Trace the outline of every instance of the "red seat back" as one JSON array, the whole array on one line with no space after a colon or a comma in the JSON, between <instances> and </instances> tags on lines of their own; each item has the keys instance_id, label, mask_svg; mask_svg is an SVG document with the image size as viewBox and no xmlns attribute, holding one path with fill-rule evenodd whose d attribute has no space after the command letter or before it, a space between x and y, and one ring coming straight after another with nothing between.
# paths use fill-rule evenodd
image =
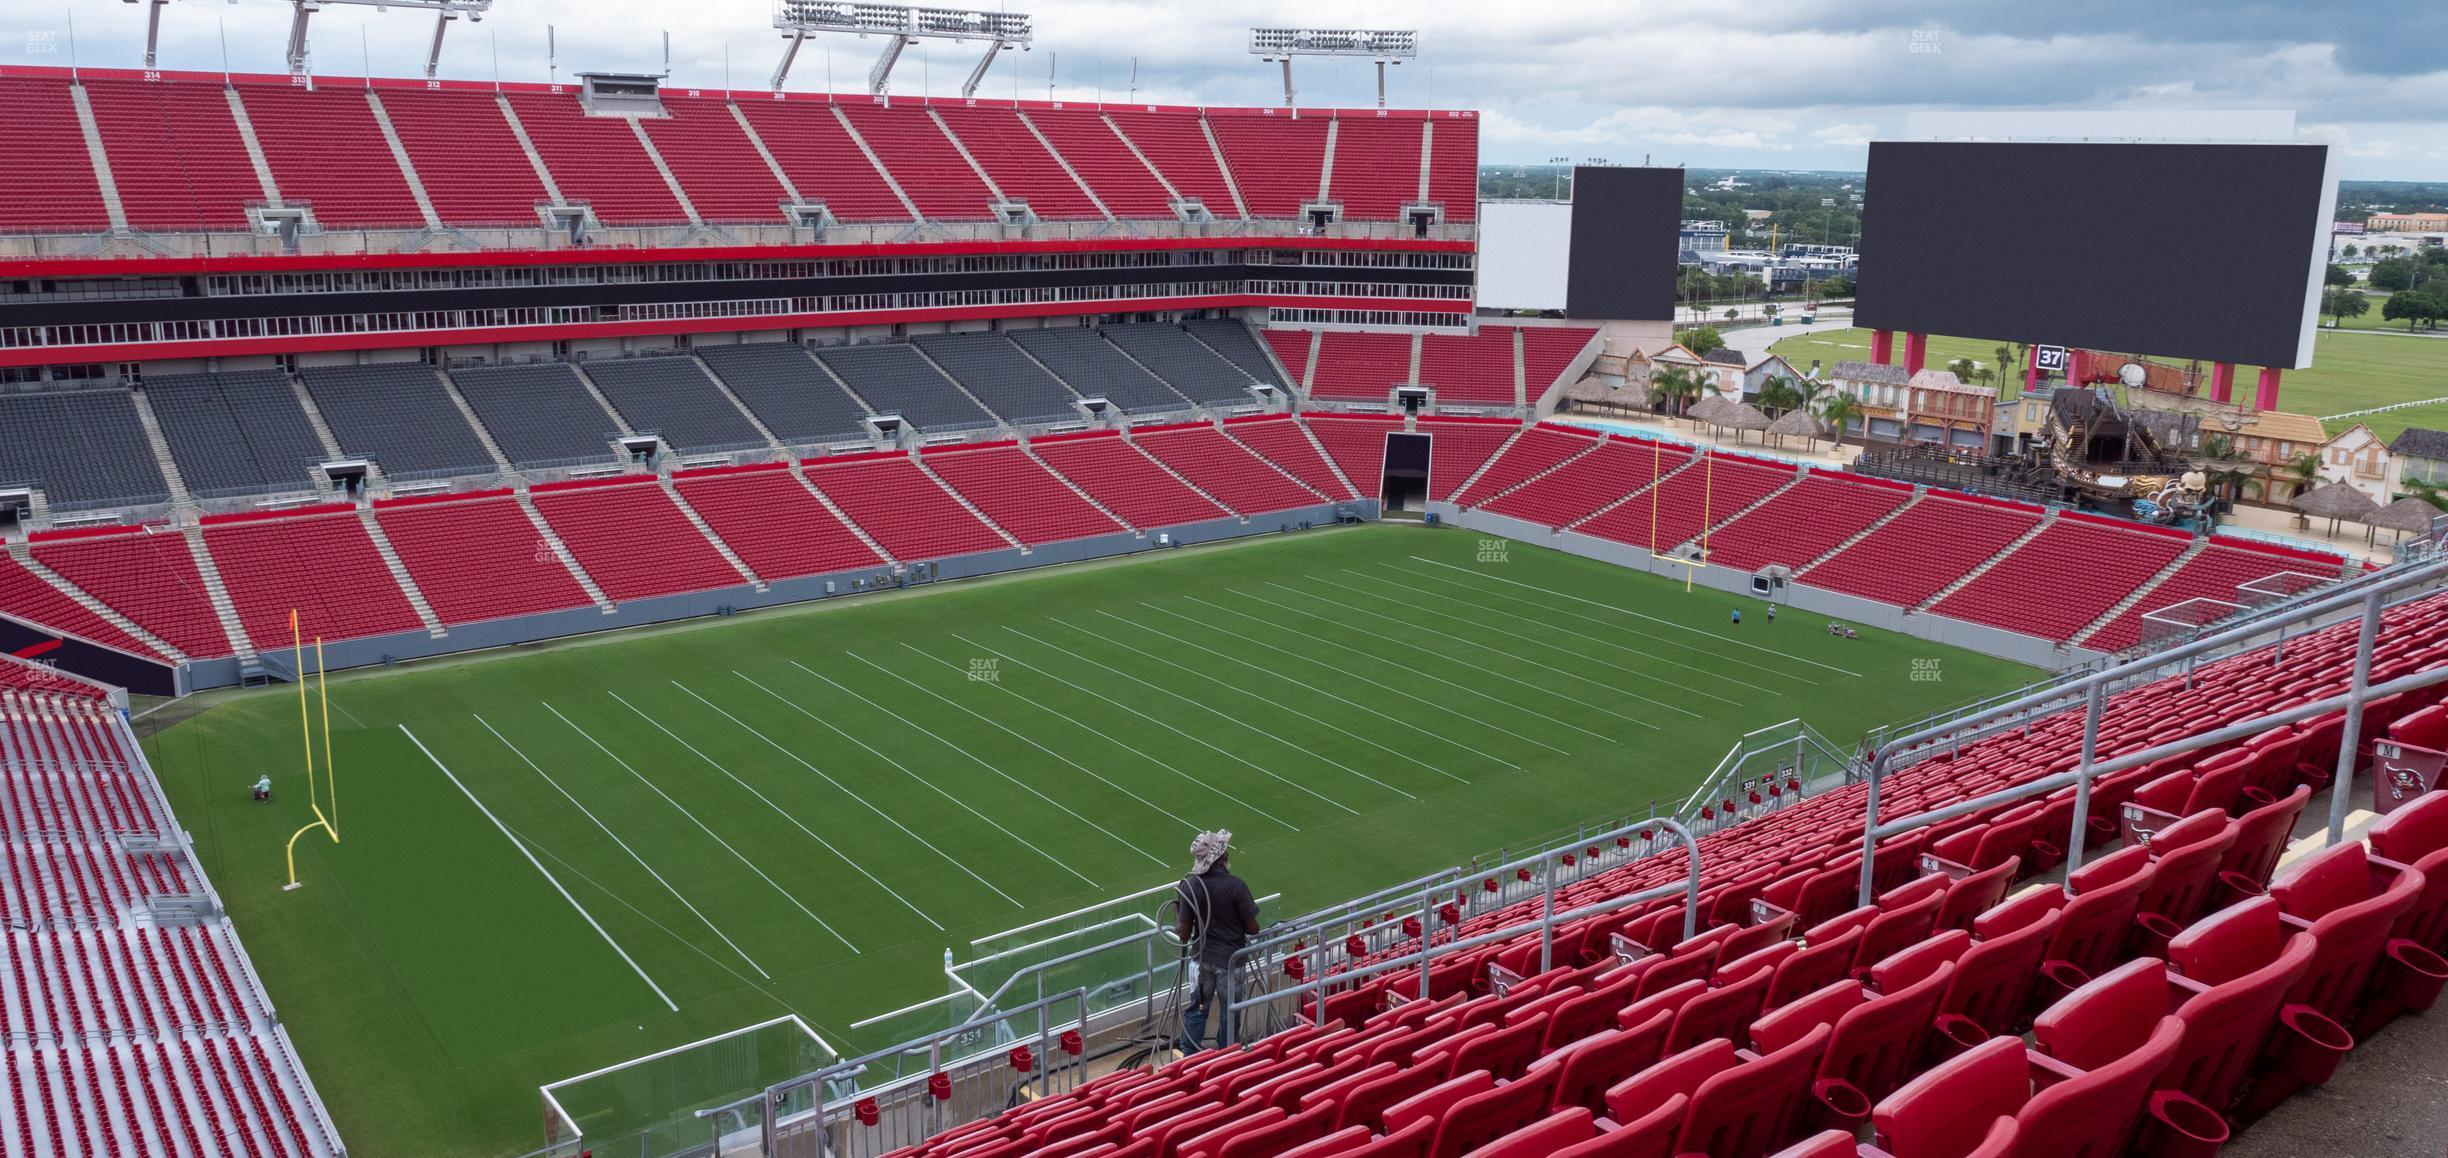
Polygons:
<instances>
[{"instance_id":1,"label":"red seat back","mask_svg":"<svg viewBox=\"0 0 2448 1158\"><path fill-rule=\"evenodd\" d=\"M2436 704L2398 719L2387 727L2386 735L2402 743L2434 750L2448 750L2448 707Z\"/></svg>"},{"instance_id":2,"label":"red seat back","mask_svg":"<svg viewBox=\"0 0 2448 1158\"><path fill-rule=\"evenodd\" d=\"M2020 1018L2030 997L2060 917L2054 912L2045 912L2039 919L1999 934L1982 936L1959 956L1945 997L1941 1001L1940 1012L1963 1017L1991 1035L2004 1032Z\"/></svg>"},{"instance_id":3,"label":"red seat back","mask_svg":"<svg viewBox=\"0 0 2448 1158\"><path fill-rule=\"evenodd\" d=\"M2219 872L2233 875L2257 885L2266 885L2285 847L2293 826L2313 791L2308 785L2297 785L2289 795L2250 811L2232 823L2234 839L2222 857Z\"/></svg>"},{"instance_id":4,"label":"red seat back","mask_svg":"<svg viewBox=\"0 0 2448 1158\"><path fill-rule=\"evenodd\" d=\"M1561 1055L1551 1054L1536 1064L1559 1070L1552 1106L1557 1109L1579 1106L1596 1113L1606 1113L1605 1094L1610 1088L1653 1064L1661 1056L1673 1013L1658 1009L1635 1027L1612 1029L1582 1039L1567 1047Z\"/></svg>"},{"instance_id":5,"label":"red seat back","mask_svg":"<svg viewBox=\"0 0 2448 1158\"><path fill-rule=\"evenodd\" d=\"M1933 929L1944 897L1931 894L1905 906L1884 910L1864 928L1861 942L1857 948L1854 966L1860 969L1873 964L1899 949L1926 939Z\"/></svg>"},{"instance_id":6,"label":"red seat back","mask_svg":"<svg viewBox=\"0 0 2448 1158\"><path fill-rule=\"evenodd\" d=\"M2011 1120L2029 1099L2030 1078L2024 1043L2017 1037L1998 1037L1983 1043L1911 1080L1876 1105L1871 1116L1877 1145L1896 1158L1961 1158L1979 1149L1999 1120Z\"/></svg>"},{"instance_id":7,"label":"red seat back","mask_svg":"<svg viewBox=\"0 0 2448 1158\"><path fill-rule=\"evenodd\" d=\"M1719 1158L1758 1158L1782 1146L1797 1133L1804 1109L1810 1101L1811 1084L1831 1035L1823 1026L1787 1047L1706 1078L1694 1094L1677 1142L1678 1152L1707 1154Z\"/></svg>"},{"instance_id":8,"label":"red seat back","mask_svg":"<svg viewBox=\"0 0 2448 1158\"><path fill-rule=\"evenodd\" d=\"M2156 914L2179 926L2191 922L2208 904L2217 869L2234 838L2232 822L2222 810L2204 809L2156 833L2149 846L2154 859L2151 879L2137 901L2138 912Z\"/></svg>"},{"instance_id":9,"label":"red seat back","mask_svg":"<svg viewBox=\"0 0 2448 1158\"><path fill-rule=\"evenodd\" d=\"M1745 979L1698 995L1682 1006L1668 1035L1667 1051L1675 1052L1711 1038L1741 1039L1750 1023L1759 1016L1770 984L1770 973L1754 972Z\"/></svg>"},{"instance_id":10,"label":"red seat back","mask_svg":"<svg viewBox=\"0 0 2448 1158\"><path fill-rule=\"evenodd\" d=\"M1449 1074L1457 1075L1475 1070L1485 1070L1499 1080L1508 1081L1520 1076L1532 1060L1539 1055L1547 1027L1542 1020L1532 1019L1485 1032L1454 1051Z\"/></svg>"},{"instance_id":11,"label":"red seat back","mask_svg":"<svg viewBox=\"0 0 2448 1158\"><path fill-rule=\"evenodd\" d=\"M2155 1076L2166 1066L2183 1038L2184 1028L2179 1018L2161 1017L2140 1046L2079 1076L2063 1080L2035 1093L2016 1115L2023 1136L2046 1141L2048 1153L2073 1158L2116 1158L2124 1153Z\"/></svg>"},{"instance_id":12,"label":"red seat back","mask_svg":"<svg viewBox=\"0 0 2448 1158\"><path fill-rule=\"evenodd\" d=\"M1772 974L1765 1004L1770 1009L1845 977L1856 957L1861 933L1857 928L1830 938L1809 944L1786 958Z\"/></svg>"},{"instance_id":13,"label":"red seat back","mask_svg":"<svg viewBox=\"0 0 2448 1158\"><path fill-rule=\"evenodd\" d=\"M1209 1158L1266 1158L1326 1137L1332 1129L1335 1106L1321 1105L1283 1117L1259 1128L1238 1132L1209 1154Z\"/></svg>"},{"instance_id":14,"label":"red seat back","mask_svg":"<svg viewBox=\"0 0 2448 1158\"><path fill-rule=\"evenodd\" d=\"M2310 965L2291 990L2288 1000L2308 1005L2342 1024L2352 1024L2351 1013L2396 921L2418 898L2426 882L2420 873L2399 874L2382 887L2376 887L2363 843L2346 841L2296 861L2271 885L2270 894L2288 915L2310 921L2318 948Z\"/></svg>"},{"instance_id":15,"label":"red seat back","mask_svg":"<svg viewBox=\"0 0 2448 1158\"><path fill-rule=\"evenodd\" d=\"M2009 858L1999 864L1955 880L1948 888L1935 925L1938 930L1969 929L1976 917L2001 902L2022 864L2020 858Z\"/></svg>"},{"instance_id":16,"label":"red seat back","mask_svg":"<svg viewBox=\"0 0 2448 1158\"><path fill-rule=\"evenodd\" d=\"M2139 844L2094 861L2068 877L2069 892L2079 888L2060 911L2056 932L2050 943L2049 959L2066 963L2086 976L2097 975L2118 957L2129 935L2141 895L2151 880L2147 849Z\"/></svg>"},{"instance_id":17,"label":"red seat back","mask_svg":"<svg viewBox=\"0 0 2448 1158\"><path fill-rule=\"evenodd\" d=\"M1954 965L1942 964L1932 973L1909 986L1880 995L1843 1014L1837 1021L1818 1074L1823 1079L1843 1079L1862 1091L1873 1103L1893 1089L1920 1061Z\"/></svg>"},{"instance_id":18,"label":"red seat back","mask_svg":"<svg viewBox=\"0 0 2448 1158\"><path fill-rule=\"evenodd\" d=\"M2199 921L2168 944L2168 963L2177 976L2209 986L2186 999L2175 1012L2186 1025L2186 1037L2177 1055L2153 1083L2155 1088L2181 1091L2216 1109L2230 1105L2273 1031L2286 993L2310 965L2317 946L2310 934L2287 934L2280 922L2277 901L2264 897L2243 902Z\"/></svg>"},{"instance_id":19,"label":"red seat back","mask_svg":"<svg viewBox=\"0 0 2448 1158\"><path fill-rule=\"evenodd\" d=\"M1641 978L1633 975L1565 1000L1551 1013L1541 1045L1542 1051L1549 1051L1614 1026L1616 1015L1630 1004Z\"/></svg>"},{"instance_id":20,"label":"red seat back","mask_svg":"<svg viewBox=\"0 0 2448 1158\"><path fill-rule=\"evenodd\" d=\"M2425 889L2399 922L2396 933L2436 952L2448 951L2448 791L2433 791L2383 817L2367 831L2372 852L2384 858L2408 865L2425 876ZM2427 709L2448 713L2448 708Z\"/></svg>"},{"instance_id":21,"label":"red seat back","mask_svg":"<svg viewBox=\"0 0 2448 1158\"><path fill-rule=\"evenodd\" d=\"M1472 1158L1547 1158L1573 1145L1593 1139L1596 1135L1594 1116L1589 1110L1577 1106L1555 1112L1526 1127L1517 1130L1484 1146L1474 1154Z\"/></svg>"},{"instance_id":22,"label":"red seat back","mask_svg":"<svg viewBox=\"0 0 2448 1158\"><path fill-rule=\"evenodd\" d=\"M1551 1068L1464 1098L1444 1113L1431 1148L1432 1158L1459 1158L1540 1121L1550 1113L1557 1072Z\"/></svg>"}]
</instances>

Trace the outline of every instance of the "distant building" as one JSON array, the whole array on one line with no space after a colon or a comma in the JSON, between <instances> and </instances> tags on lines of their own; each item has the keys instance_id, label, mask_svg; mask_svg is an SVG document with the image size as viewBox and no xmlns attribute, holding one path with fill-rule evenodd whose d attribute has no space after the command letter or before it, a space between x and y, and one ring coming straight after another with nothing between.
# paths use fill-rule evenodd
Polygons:
<instances>
[{"instance_id":1,"label":"distant building","mask_svg":"<svg viewBox=\"0 0 2448 1158\"><path fill-rule=\"evenodd\" d=\"M1753 401L1769 379L1783 376L1798 385L1807 378L1781 356L1770 354L1757 360L1745 368L1743 375L1743 399Z\"/></svg>"},{"instance_id":2,"label":"distant building","mask_svg":"<svg viewBox=\"0 0 2448 1158\"><path fill-rule=\"evenodd\" d=\"M1735 402L1743 401L1746 385L1746 371L1749 360L1744 354L1729 347L1720 347L1703 356L1699 371L1711 392Z\"/></svg>"},{"instance_id":3,"label":"distant building","mask_svg":"<svg viewBox=\"0 0 2448 1158\"><path fill-rule=\"evenodd\" d=\"M1685 253L1701 255L1721 253L1728 248L1728 227L1724 221L1708 221L1688 220L1681 223L1679 248Z\"/></svg>"},{"instance_id":4,"label":"distant building","mask_svg":"<svg viewBox=\"0 0 2448 1158\"><path fill-rule=\"evenodd\" d=\"M1900 441L1906 436L1904 419L1910 402L1909 391L1912 376L1900 366L1873 362L1840 361L1831 368L1828 380L1832 389L1855 398L1862 415L1852 430L1878 440Z\"/></svg>"},{"instance_id":5,"label":"distant building","mask_svg":"<svg viewBox=\"0 0 2448 1158\"><path fill-rule=\"evenodd\" d=\"M2388 449L2396 460L2398 485L2418 481L2448 486L2448 432L2421 428L2408 428L2390 442Z\"/></svg>"},{"instance_id":6,"label":"distant building","mask_svg":"<svg viewBox=\"0 0 2448 1158\"><path fill-rule=\"evenodd\" d=\"M1905 424L1910 441L1941 444L1952 449L1979 451L1986 450L1997 404L1997 392L1994 387L1966 384L1951 371L1926 368L1908 378Z\"/></svg>"},{"instance_id":7,"label":"distant building","mask_svg":"<svg viewBox=\"0 0 2448 1158\"><path fill-rule=\"evenodd\" d=\"M2359 422L2325 441L2320 448L2320 474L2325 481L2344 482L2382 506L2394 501L2396 485L2394 456L2367 425Z\"/></svg>"},{"instance_id":8,"label":"distant building","mask_svg":"<svg viewBox=\"0 0 2448 1158\"><path fill-rule=\"evenodd\" d=\"M2448 232L2448 213L2405 213L2390 212L2372 214L2365 222L2366 231L2374 233L2431 233Z\"/></svg>"},{"instance_id":9,"label":"distant building","mask_svg":"<svg viewBox=\"0 0 2448 1158\"><path fill-rule=\"evenodd\" d=\"M2253 464L2240 496L2249 501L2280 503L2292 498L2293 479L2283 474L2290 463L2303 453L2317 454L2330 439L2322 423L2314 416L2276 411L2251 411L2190 398L2183 408L2201 412L2200 434L2205 441L2214 436L2226 439L2235 452Z\"/></svg>"}]
</instances>

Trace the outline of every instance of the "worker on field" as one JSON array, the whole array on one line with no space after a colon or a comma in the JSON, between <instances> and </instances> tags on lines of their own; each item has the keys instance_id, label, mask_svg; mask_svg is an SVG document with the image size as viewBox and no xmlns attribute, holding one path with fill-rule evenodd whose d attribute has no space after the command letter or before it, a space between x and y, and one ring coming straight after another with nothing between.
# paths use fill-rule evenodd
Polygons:
<instances>
[{"instance_id":1,"label":"worker on field","mask_svg":"<svg viewBox=\"0 0 2448 1158\"><path fill-rule=\"evenodd\" d=\"M1219 1048L1232 1044L1236 1020L1231 1004L1241 999L1241 988L1232 958L1260 931L1257 906L1251 889L1228 869L1230 831L1200 832L1190 844L1194 870L1177 885L1178 934L1186 956L1197 964L1192 1002L1184 1012L1181 1038L1177 1045L1186 1054L1205 1048L1205 1031L1211 1016L1217 1023L1214 1045Z\"/></svg>"},{"instance_id":2,"label":"worker on field","mask_svg":"<svg viewBox=\"0 0 2448 1158\"><path fill-rule=\"evenodd\" d=\"M1741 613L1738 607L1732 610L1731 615L1731 623L1733 627L1739 628L1741 621Z\"/></svg>"},{"instance_id":3,"label":"worker on field","mask_svg":"<svg viewBox=\"0 0 2448 1158\"><path fill-rule=\"evenodd\" d=\"M271 800L271 782L268 774L263 774L253 786L252 791L252 799L257 802L267 802Z\"/></svg>"}]
</instances>

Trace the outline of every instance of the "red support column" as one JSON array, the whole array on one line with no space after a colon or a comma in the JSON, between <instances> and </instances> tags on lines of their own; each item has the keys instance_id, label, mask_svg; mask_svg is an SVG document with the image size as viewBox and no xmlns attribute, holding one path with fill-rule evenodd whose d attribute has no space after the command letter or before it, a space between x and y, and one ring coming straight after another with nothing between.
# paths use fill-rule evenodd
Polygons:
<instances>
[{"instance_id":1,"label":"red support column","mask_svg":"<svg viewBox=\"0 0 2448 1158\"><path fill-rule=\"evenodd\" d=\"M1924 367L1926 355L1926 334L1914 332L1906 335L1904 367L1908 374L1920 372Z\"/></svg>"},{"instance_id":2,"label":"red support column","mask_svg":"<svg viewBox=\"0 0 2448 1158\"><path fill-rule=\"evenodd\" d=\"M2261 367L2258 373L2256 400L2256 409L2264 411L2276 410L2278 404L2281 370L2273 367Z\"/></svg>"},{"instance_id":3,"label":"red support column","mask_svg":"<svg viewBox=\"0 0 2448 1158\"><path fill-rule=\"evenodd\" d=\"M1881 329L1873 331L1871 346L1871 361L1878 364L1890 364L1893 354L1893 331Z\"/></svg>"},{"instance_id":4,"label":"red support column","mask_svg":"<svg viewBox=\"0 0 2448 1158\"><path fill-rule=\"evenodd\" d=\"M2026 371L2024 389L2027 393L2037 389L2039 375L2036 352L2026 353Z\"/></svg>"},{"instance_id":5,"label":"red support column","mask_svg":"<svg viewBox=\"0 0 2448 1158\"><path fill-rule=\"evenodd\" d=\"M2212 384L2212 399L2218 402L2225 403L2232 402L2235 366L2231 363L2222 362L2214 364Z\"/></svg>"}]
</instances>

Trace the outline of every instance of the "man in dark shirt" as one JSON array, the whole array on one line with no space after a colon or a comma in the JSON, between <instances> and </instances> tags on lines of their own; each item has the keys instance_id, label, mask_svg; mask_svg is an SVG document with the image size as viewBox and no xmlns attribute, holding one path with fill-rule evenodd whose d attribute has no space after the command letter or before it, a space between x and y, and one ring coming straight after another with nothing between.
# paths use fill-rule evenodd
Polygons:
<instances>
[{"instance_id":1,"label":"man in dark shirt","mask_svg":"<svg viewBox=\"0 0 2448 1158\"><path fill-rule=\"evenodd\" d=\"M1202 833L1191 844L1194 871L1177 886L1178 933L1187 953L1198 965L1192 1003L1183 1015L1182 1051L1188 1053L1204 1048L1205 1029L1212 1013L1217 1021L1215 1045L1219 1048L1232 1044L1236 1019L1230 1005L1242 997L1238 978L1231 959L1260 929L1256 900L1246 883L1228 871L1229 831Z\"/></svg>"}]
</instances>

